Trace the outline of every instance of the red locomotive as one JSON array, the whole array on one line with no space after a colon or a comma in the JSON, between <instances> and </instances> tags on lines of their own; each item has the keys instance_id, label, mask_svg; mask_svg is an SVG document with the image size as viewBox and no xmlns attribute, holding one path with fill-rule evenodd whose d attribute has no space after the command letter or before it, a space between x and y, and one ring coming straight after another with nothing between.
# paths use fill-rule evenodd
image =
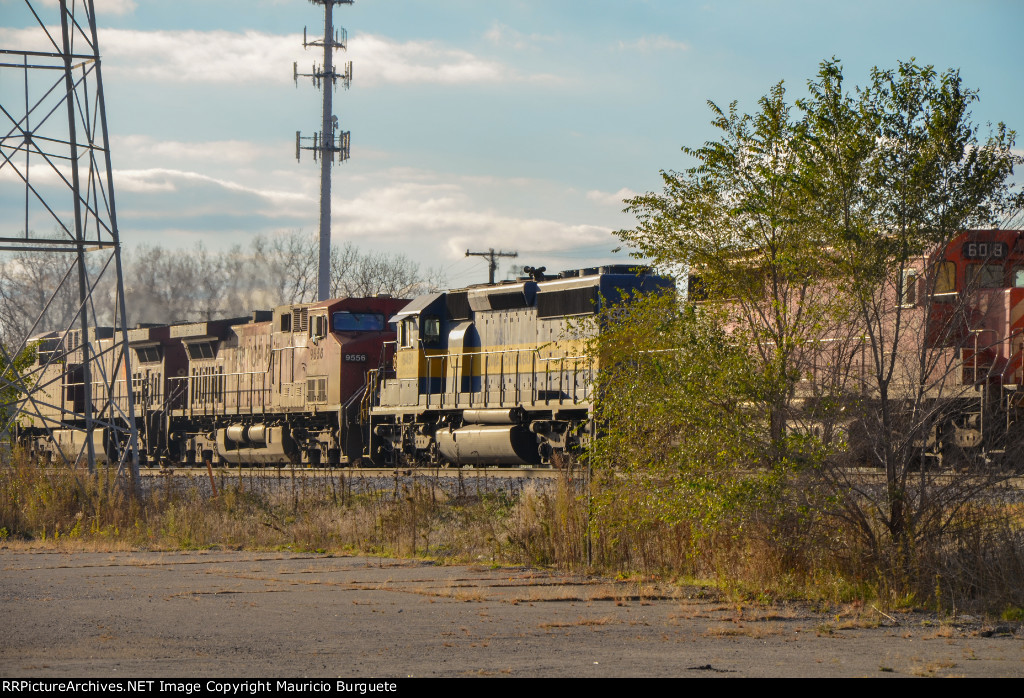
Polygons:
<instances>
[{"instance_id":1,"label":"red locomotive","mask_svg":"<svg viewBox=\"0 0 1024 698\"><path fill-rule=\"evenodd\" d=\"M367 384L367 373L389 359L396 337L388 322L408 301L382 297L342 299L284 306L247 317L167 326L141 327L128 331L136 421L140 437L140 461L154 463L341 464L359 460L364 449L358 414ZM41 404L42 417L26 421L19 427L19 442L30 450L53 459L59 450L72 457L83 451L87 437L82 419L71 420L70 414L83 414L86 392L81 369L82 339L73 331L64 344L51 337L37 338L37 363L32 372L45 391ZM101 371L118 376L109 395L95 379L89 391L94 427L90 436L98 459L114 459L125 444L111 443L105 424L127 415L128 382L123 364L116 366L115 333L108 328L89 338L93 353L99 353Z\"/></svg>"},{"instance_id":2,"label":"red locomotive","mask_svg":"<svg viewBox=\"0 0 1024 698\"><path fill-rule=\"evenodd\" d=\"M971 230L961 234L929 260L930 274L907 280L921 285L913 290L913 283L904 283L903 303L919 304L925 315L925 341L937 351L944 351L946 362L937 362L932 372L948 370L949 396L955 404L951 417L938 427L934 440L947 454L953 448L986 458L1004 453L1007 442L1019 430L1022 410L1022 367L1024 363L1024 230ZM930 277L933 288L924 287Z\"/></svg>"}]
</instances>

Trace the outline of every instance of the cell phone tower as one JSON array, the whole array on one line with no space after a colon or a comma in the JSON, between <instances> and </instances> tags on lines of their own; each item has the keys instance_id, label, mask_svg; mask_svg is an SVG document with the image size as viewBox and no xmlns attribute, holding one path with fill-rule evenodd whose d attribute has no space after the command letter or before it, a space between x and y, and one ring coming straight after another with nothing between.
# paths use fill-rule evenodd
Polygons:
<instances>
[{"instance_id":1,"label":"cell phone tower","mask_svg":"<svg viewBox=\"0 0 1024 698\"><path fill-rule=\"evenodd\" d=\"M335 49L347 50L347 34L344 28L335 29L333 22L333 5L353 4L353 0L309 0L313 4L324 6L324 36L322 40L308 41L305 27L303 34L303 46L307 48L311 46L323 48L323 65L314 64L310 73L299 73L297 63L293 63L293 77L297 87L298 77L310 77L314 85L323 90L322 125L320 132L308 137L303 137L300 132L296 131L296 157L299 161L302 149L313 151L314 161L319 160L321 168L321 199L317 301L328 300L330 293L331 197L331 167L335 161L344 162L350 158L350 132L340 130L332 105L333 90L340 79L345 90L350 87L352 76L352 61L346 62L342 74L335 71L333 57Z\"/></svg>"},{"instance_id":2,"label":"cell phone tower","mask_svg":"<svg viewBox=\"0 0 1024 698\"><path fill-rule=\"evenodd\" d=\"M0 437L9 442L12 434L32 429L38 445L48 442L67 463L85 461L92 471L99 460L118 465L118 476L130 471L134 488L139 488L137 429L127 331L123 278L94 0L61 0L57 3L25 0L24 5L5 4L4 15L12 46L0 49L0 152L0 187L5 202L24 201L24 214L0 217L0 245L5 281L20 273L25 279L44 265L55 270L53 284L22 283L21 296L13 296L11 283L0 284L3 294L0 321L4 341L0 345L5 370L0 375ZM12 370L16 358L35 348L36 361L22 370Z\"/></svg>"}]
</instances>

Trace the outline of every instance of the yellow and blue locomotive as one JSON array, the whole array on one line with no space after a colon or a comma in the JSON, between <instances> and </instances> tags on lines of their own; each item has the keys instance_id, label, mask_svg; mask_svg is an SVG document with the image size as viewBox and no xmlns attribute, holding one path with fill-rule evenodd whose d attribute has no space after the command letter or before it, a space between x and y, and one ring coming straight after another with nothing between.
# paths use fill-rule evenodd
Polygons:
<instances>
[{"instance_id":1,"label":"yellow and blue locomotive","mask_svg":"<svg viewBox=\"0 0 1024 698\"><path fill-rule=\"evenodd\" d=\"M593 386L599 358L588 354L588 340L597 329L593 317L606 305L635 294L672 286L667 279L624 265L561 272L556 276L545 276L543 269L528 269L529 277L493 285L483 285L419 296L392 318L398 331L393 366L373 373L364 416L369 425L368 455L377 464L505 464L509 465L550 464L554 455L574 450L584 443L592 430Z\"/></svg>"}]
</instances>

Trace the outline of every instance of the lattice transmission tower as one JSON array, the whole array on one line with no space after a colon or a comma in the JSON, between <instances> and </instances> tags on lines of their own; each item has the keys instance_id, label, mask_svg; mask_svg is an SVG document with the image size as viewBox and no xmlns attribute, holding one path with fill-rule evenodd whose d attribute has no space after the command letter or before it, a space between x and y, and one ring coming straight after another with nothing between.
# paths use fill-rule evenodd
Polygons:
<instances>
[{"instance_id":1,"label":"lattice transmission tower","mask_svg":"<svg viewBox=\"0 0 1024 698\"><path fill-rule=\"evenodd\" d=\"M91 469L100 461L118 465L118 473L129 471L138 484L138 463L135 384L129 360L123 278L94 0L61 0L57 3L25 0L24 5L3 4L10 45L0 48L0 195L6 215L0 217L0 246L7 280L15 272L31 278L36 266L49 265L58 270L48 288L37 288L31 304L21 303L2 285L7 311L0 318L4 341L0 346L6 369L25 351L36 348L36 363L21 371L5 370L0 380L0 434L7 442L14 431L32 431L69 462L86 461ZM22 322L14 324L12 311L19 311Z\"/></svg>"},{"instance_id":2,"label":"lattice transmission tower","mask_svg":"<svg viewBox=\"0 0 1024 698\"><path fill-rule=\"evenodd\" d=\"M314 160L319 160L321 168L321 197L317 301L327 300L330 295L331 196L331 167L336 159L340 162L348 161L350 154L350 131L341 131L337 118L333 113L333 91L339 81L348 90L352 79L352 61L345 62L343 73L336 72L333 59L335 50L347 50L347 34L344 28L335 29L333 22L333 5L352 5L354 0L310 0L310 2L324 7L324 35L322 40L307 41L304 27L303 47L323 47L323 65L313 65L311 73L299 73L297 63L293 64L293 76L297 86L299 77L310 77L314 85L323 90L322 123L320 132L308 137L303 137L300 131L296 131L296 157L299 161L302 149L312 151Z\"/></svg>"}]
</instances>

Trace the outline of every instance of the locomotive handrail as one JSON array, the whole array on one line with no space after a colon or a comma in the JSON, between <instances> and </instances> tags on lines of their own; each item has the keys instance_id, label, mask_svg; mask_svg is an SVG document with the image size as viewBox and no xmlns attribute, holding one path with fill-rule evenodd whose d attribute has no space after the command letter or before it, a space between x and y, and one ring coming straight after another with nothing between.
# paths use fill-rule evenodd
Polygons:
<instances>
[{"instance_id":1,"label":"locomotive handrail","mask_svg":"<svg viewBox=\"0 0 1024 698\"><path fill-rule=\"evenodd\" d=\"M364 382L342 405L342 411L346 412L357 399L361 400L367 388L368 383L365 379Z\"/></svg>"},{"instance_id":2,"label":"locomotive handrail","mask_svg":"<svg viewBox=\"0 0 1024 698\"><path fill-rule=\"evenodd\" d=\"M238 414L243 412L239 398L244 394L250 395L248 407L249 414L255 414L254 404L256 395L262 397L261 406L265 408L271 390L266 385L267 372L249 371L218 372L205 375L192 375L172 378L168 380L187 380L190 388L188 396L188 412L191 417L197 412L205 416L218 414L216 403L220 403L224 414L228 411L228 395L233 394L235 399L233 407ZM194 388L196 381L211 379L223 380L222 390L213 389L209 394L196 395ZM245 391L240 380L234 381L234 389L228 389L228 379L249 376L249 390ZM253 377L259 375L261 378L261 386L256 389Z\"/></svg>"},{"instance_id":3,"label":"locomotive handrail","mask_svg":"<svg viewBox=\"0 0 1024 698\"><path fill-rule=\"evenodd\" d=\"M989 333L995 334L995 330L991 328L980 328L976 329L970 329L969 333L973 335L974 347L971 359L973 375L972 376L972 385L978 385L978 355L980 350L979 339L982 334ZM997 341L984 347L985 351L998 344ZM991 375L991 365L987 371L987 375Z\"/></svg>"},{"instance_id":4,"label":"locomotive handrail","mask_svg":"<svg viewBox=\"0 0 1024 698\"><path fill-rule=\"evenodd\" d=\"M531 347L477 351L446 352L430 355L423 349L421 339L419 351L425 365L424 408L457 408L461 403L464 392L469 394L465 397L471 409L479 399L485 407L492 400L488 396L494 391L498 406L523 403L523 377L530 375L530 402L537 402L539 397L539 374L551 375L554 371L540 364L558 363L557 394L571 397L574 402L579 402L581 388L585 399L589 391L574 376L581 370L580 363L593 362L594 357L585 354L542 357L537 347ZM471 369L475 357L482 357L480 390L462 390L462 373L468 364ZM498 357L500 362L496 371L498 382L497 390L491 391L488 383L492 357ZM527 370L522 366L521 357L525 353L531 357L531 367ZM573 375L571 389L568 384L567 366L570 362ZM546 388L544 402L550 404L552 391ZM434 390L434 379L440 379L442 383L438 391ZM515 386L510 395L508 381L514 377ZM514 354L514 361L507 360Z\"/></svg>"},{"instance_id":5,"label":"locomotive handrail","mask_svg":"<svg viewBox=\"0 0 1024 698\"><path fill-rule=\"evenodd\" d=\"M1024 344L1019 345L1017 349L1013 351L1013 340L1017 337L1024 335L1024 328L1012 328L1007 338L1011 351L1003 370L1000 375L1001 381L1003 385L1016 385L1016 383L1009 384L1005 383L1007 371L1011 372L1011 377L1024 366L1022 359L1024 356Z\"/></svg>"}]
</instances>

